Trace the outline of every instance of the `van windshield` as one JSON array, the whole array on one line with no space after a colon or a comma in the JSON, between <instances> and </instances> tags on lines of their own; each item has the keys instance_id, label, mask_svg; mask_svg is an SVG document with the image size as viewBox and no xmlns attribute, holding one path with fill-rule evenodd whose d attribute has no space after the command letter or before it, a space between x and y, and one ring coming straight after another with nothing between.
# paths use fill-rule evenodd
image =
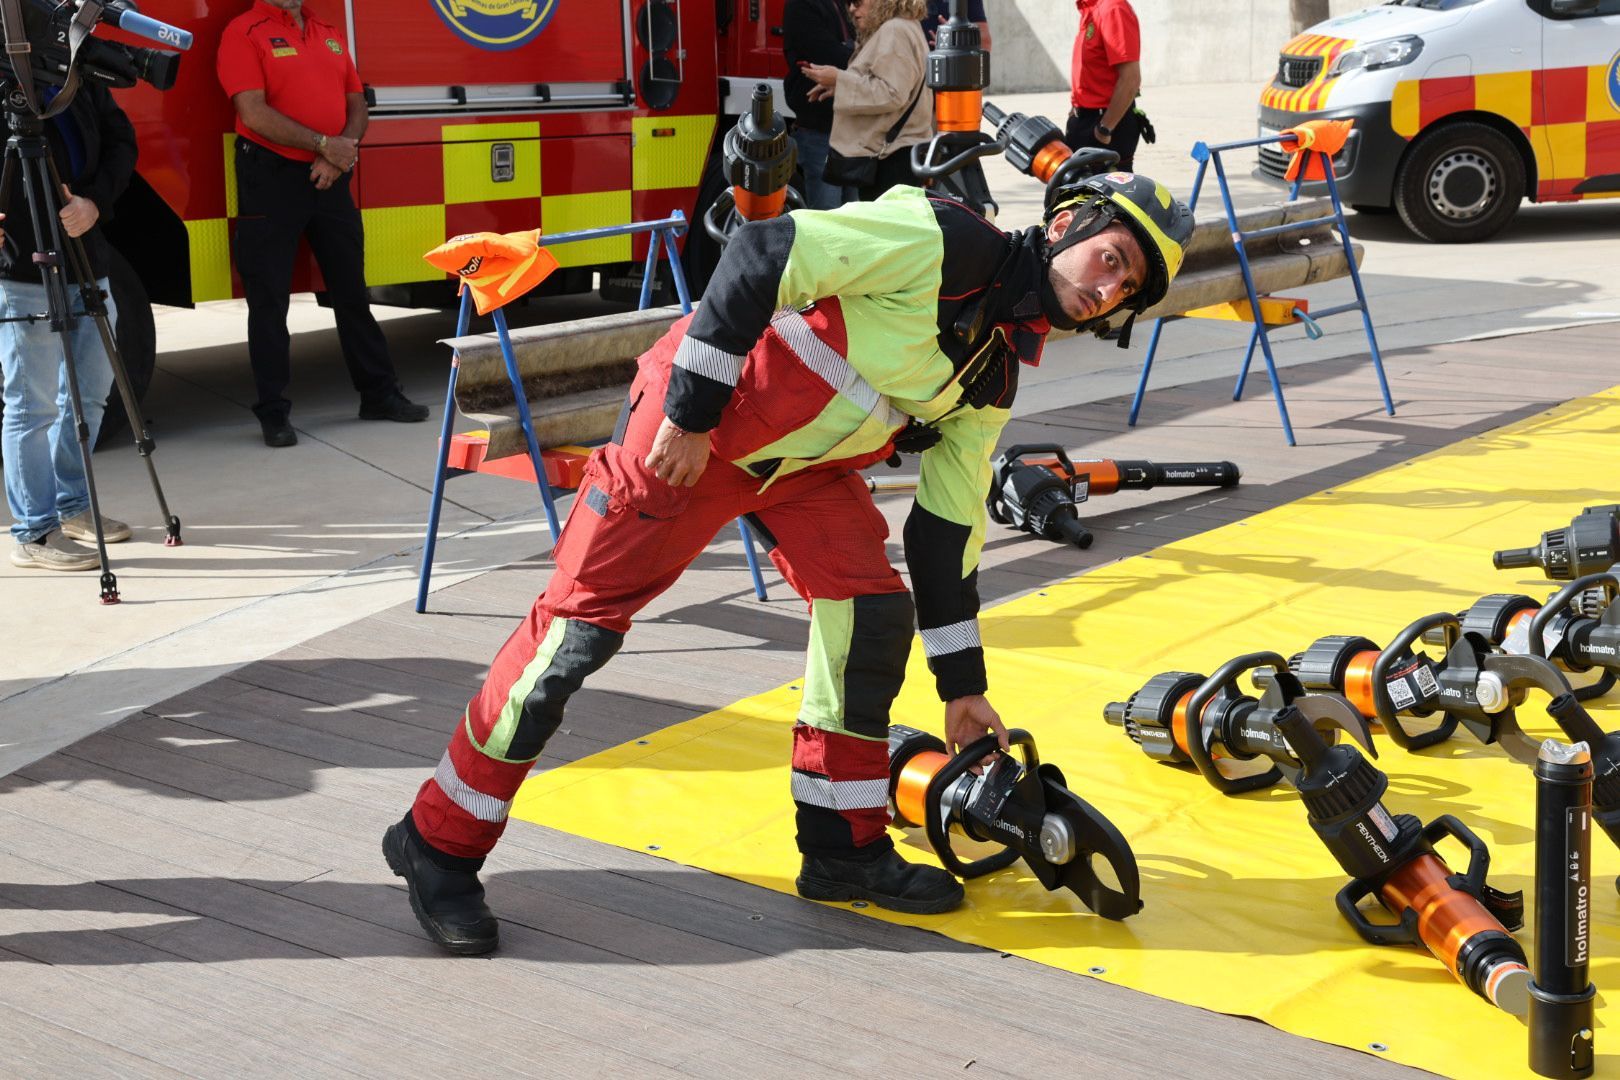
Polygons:
<instances>
[{"instance_id":1,"label":"van windshield","mask_svg":"<svg viewBox=\"0 0 1620 1080\"><path fill-rule=\"evenodd\" d=\"M1404 6L1421 8L1431 10L1450 10L1473 5L1481 0L1387 0L1387 6Z\"/></svg>"}]
</instances>

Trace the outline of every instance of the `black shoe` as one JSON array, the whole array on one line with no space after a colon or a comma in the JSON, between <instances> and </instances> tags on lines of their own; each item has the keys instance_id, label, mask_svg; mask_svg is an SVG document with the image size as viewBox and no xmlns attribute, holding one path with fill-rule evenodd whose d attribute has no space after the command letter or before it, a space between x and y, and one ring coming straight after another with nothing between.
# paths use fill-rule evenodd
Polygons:
<instances>
[{"instance_id":1,"label":"black shoe","mask_svg":"<svg viewBox=\"0 0 1620 1080\"><path fill-rule=\"evenodd\" d=\"M274 448L289 447L297 444L297 434L284 415L272 415L267 417L260 417L260 421L265 445Z\"/></svg>"},{"instance_id":2,"label":"black shoe","mask_svg":"<svg viewBox=\"0 0 1620 1080\"><path fill-rule=\"evenodd\" d=\"M369 401L362 400L359 412L359 418L365 420L384 420L398 422L418 422L426 420L429 415L429 407L412 402L396 389L380 399Z\"/></svg>"},{"instance_id":3,"label":"black shoe","mask_svg":"<svg viewBox=\"0 0 1620 1080\"><path fill-rule=\"evenodd\" d=\"M964 897L964 889L954 876L939 868L907 862L892 848L877 859L845 859L805 855L796 885L800 897L823 901L869 900L881 907L910 914L937 914L956 908Z\"/></svg>"},{"instance_id":4,"label":"black shoe","mask_svg":"<svg viewBox=\"0 0 1620 1080\"><path fill-rule=\"evenodd\" d=\"M445 869L430 853L426 844L416 833L408 812L406 819L390 827L385 833L382 846L388 864L395 874L405 879L412 908L420 924L432 939L447 951L460 955L476 955L489 952L498 946L499 925L484 901L484 890L474 869ZM478 862L440 854L439 861Z\"/></svg>"}]
</instances>

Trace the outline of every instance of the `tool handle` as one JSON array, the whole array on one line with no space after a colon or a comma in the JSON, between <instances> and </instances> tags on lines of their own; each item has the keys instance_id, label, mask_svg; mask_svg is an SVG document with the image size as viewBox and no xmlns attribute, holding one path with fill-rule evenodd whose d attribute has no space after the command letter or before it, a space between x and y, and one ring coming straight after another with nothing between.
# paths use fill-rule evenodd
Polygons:
<instances>
[{"instance_id":1,"label":"tool handle","mask_svg":"<svg viewBox=\"0 0 1620 1080\"><path fill-rule=\"evenodd\" d=\"M1285 778L1276 765L1263 772L1241 777L1228 777L1221 773L1208 748L1204 734L1203 711L1223 687L1234 684L1243 673L1262 667L1274 668L1279 679L1289 670L1286 659L1274 652L1257 652L1236 657L1222 665L1194 691L1187 708L1187 750L1201 774L1221 793L1233 795L1270 787Z\"/></svg>"},{"instance_id":2,"label":"tool handle","mask_svg":"<svg viewBox=\"0 0 1620 1080\"><path fill-rule=\"evenodd\" d=\"M1444 631L1444 644L1449 648L1461 634L1460 622L1453 613L1441 612L1421 618L1408 625L1380 654L1374 663L1371 675L1372 691L1377 718L1393 742L1404 749L1415 750L1438 744L1451 736L1457 727L1458 719L1449 715L1432 731L1414 735L1405 729L1398 718L1396 708L1388 692L1387 683L1390 670L1397 661L1404 659L1410 654L1413 645L1428 632L1438 630Z\"/></svg>"},{"instance_id":3,"label":"tool handle","mask_svg":"<svg viewBox=\"0 0 1620 1080\"><path fill-rule=\"evenodd\" d=\"M1021 857L1020 852L1010 847L979 860L963 861L954 853L944 815L943 795L952 785L987 755L999 748L999 739L991 732L965 747L933 776L925 794L926 819L924 823L926 835L945 869L956 876L967 879L983 876L1009 867ZM1040 764L1032 736L1024 729L1010 729L1008 733L1009 745L1020 748L1026 768L1033 772Z\"/></svg>"},{"instance_id":4,"label":"tool handle","mask_svg":"<svg viewBox=\"0 0 1620 1080\"><path fill-rule=\"evenodd\" d=\"M1539 565L1536 547L1496 550L1493 555L1493 564L1496 569L1512 569L1527 568Z\"/></svg>"},{"instance_id":5,"label":"tool handle","mask_svg":"<svg viewBox=\"0 0 1620 1080\"><path fill-rule=\"evenodd\" d=\"M1620 576L1609 572L1587 575L1568 582L1543 604L1532 620L1529 628L1527 645L1530 655L1543 658L1547 656L1544 630L1556 615L1570 607L1573 602L1589 589L1602 588L1606 598L1606 605L1613 603L1620 592Z\"/></svg>"},{"instance_id":6,"label":"tool handle","mask_svg":"<svg viewBox=\"0 0 1620 1080\"><path fill-rule=\"evenodd\" d=\"M1146 490L1158 486L1212 486L1226 488L1236 486L1241 478L1241 469L1231 461L1167 463L1137 460L1115 462L1119 472L1119 490Z\"/></svg>"}]
</instances>

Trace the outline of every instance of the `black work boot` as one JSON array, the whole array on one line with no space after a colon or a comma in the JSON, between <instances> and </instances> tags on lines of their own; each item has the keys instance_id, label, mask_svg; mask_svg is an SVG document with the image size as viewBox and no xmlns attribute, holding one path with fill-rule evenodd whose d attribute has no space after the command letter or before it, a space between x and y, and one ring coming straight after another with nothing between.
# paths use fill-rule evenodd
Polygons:
<instances>
[{"instance_id":1,"label":"black work boot","mask_svg":"<svg viewBox=\"0 0 1620 1080\"><path fill-rule=\"evenodd\" d=\"M475 872L482 859L462 859L433 850L420 836L408 811L404 819L386 830L381 847L392 872L406 880L410 902L419 923L437 944L458 955L476 955L492 951L498 944L498 923L484 901L484 890Z\"/></svg>"},{"instance_id":2,"label":"black work boot","mask_svg":"<svg viewBox=\"0 0 1620 1080\"><path fill-rule=\"evenodd\" d=\"M965 890L954 876L940 868L907 862L891 847L875 858L867 857L840 858L805 854L796 885L799 895L808 899L826 901L869 900L881 907L909 914L935 914L950 910L961 904Z\"/></svg>"}]
</instances>

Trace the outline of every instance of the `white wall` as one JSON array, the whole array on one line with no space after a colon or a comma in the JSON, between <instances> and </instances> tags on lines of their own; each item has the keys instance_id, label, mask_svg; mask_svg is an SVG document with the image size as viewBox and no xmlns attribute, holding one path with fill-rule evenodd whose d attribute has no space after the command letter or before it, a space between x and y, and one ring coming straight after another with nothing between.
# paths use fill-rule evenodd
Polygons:
<instances>
[{"instance_id":1,"label":"white wall","mask_svg":"<svg viewBox=\"0 0 1620 1080\"><path fill-rule=\"evenodd\" d=\"M1291 36L1288 0L1132 0L1142 27L1144 88L1207 82L1263 82L1275 71L1278 50ZM992 91L1007 92L1059 90L1067 86L1071 53L1079 17L1073 0L985 0L993 36ZM1370 6L1377 0L1329 0L1334 15Z\"/></svg>"}]
</instances>

